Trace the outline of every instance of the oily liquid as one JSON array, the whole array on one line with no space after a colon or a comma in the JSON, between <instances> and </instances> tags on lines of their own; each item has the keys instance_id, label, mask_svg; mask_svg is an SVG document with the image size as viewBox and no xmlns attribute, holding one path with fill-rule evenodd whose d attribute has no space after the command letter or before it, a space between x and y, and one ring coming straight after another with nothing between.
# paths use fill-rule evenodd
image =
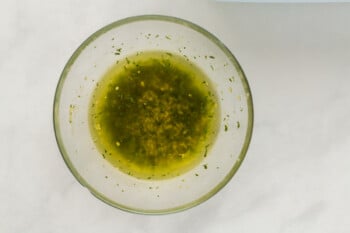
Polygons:
<instances>
[{"instance_id":1,"label":"oily liquid","mask_svg":"<svg viewBox=\"0 0 350 233\"><path fill-rule=\"evenodd\" d=\"M148 51L129 56L111 68L96 86L91 101L89 112L89 120L90 130L94 141L102 156L114 166L123 172L140 179L164 179L180 175L194 168L205 157L216 136L219 125L219 108L216 94L205 74L197 67L181 56L161 51Z\"/></svg>"}]
</instances>

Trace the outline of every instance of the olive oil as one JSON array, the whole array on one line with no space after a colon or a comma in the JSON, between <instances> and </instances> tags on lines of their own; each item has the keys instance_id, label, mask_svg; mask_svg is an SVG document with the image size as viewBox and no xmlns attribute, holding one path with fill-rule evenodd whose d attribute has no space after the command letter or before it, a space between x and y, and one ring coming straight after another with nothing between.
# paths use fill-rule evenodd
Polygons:
<instances>
[{"instance_id":1,"label":"olive oil","mask_svg":"<svg viewBox=\"0 0 350 233\"><path fill-rule=\"evenodd\" d=\"M205 157L216 136L219 126L219 108L216 93L205 74L196 66L181 56L163 51L144 51L128 57L114 65L100 80L93 93L89 110L89 126L94 141L102 156L114 166L123 172L140 179L164 179L180 175L194 168Z\"/></svg>"}]
</instances>

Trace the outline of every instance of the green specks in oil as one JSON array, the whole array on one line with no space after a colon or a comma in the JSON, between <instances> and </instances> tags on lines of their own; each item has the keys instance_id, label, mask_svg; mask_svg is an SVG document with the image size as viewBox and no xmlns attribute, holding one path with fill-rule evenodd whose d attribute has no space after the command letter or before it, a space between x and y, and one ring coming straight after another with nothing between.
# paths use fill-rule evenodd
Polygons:
<instances>
[{"instance_id":1,"label":"green specks in oil","mask_svg":"<svg viewBox=\"0 0 350 233\"><path fill-rule=\"evenodd\" d=\"M219 107L216 93L205 74L197 67L181 56L163 51L148 51L129 56L113 66L100 81L92 96L89 112L89 120L90 130L97 147L106 160L125 173L141 179L164 179L180 175L190 170L199 164L203 158L207 156L209 148L216 136L219 126Z\"/></svg>"}]
</instances>

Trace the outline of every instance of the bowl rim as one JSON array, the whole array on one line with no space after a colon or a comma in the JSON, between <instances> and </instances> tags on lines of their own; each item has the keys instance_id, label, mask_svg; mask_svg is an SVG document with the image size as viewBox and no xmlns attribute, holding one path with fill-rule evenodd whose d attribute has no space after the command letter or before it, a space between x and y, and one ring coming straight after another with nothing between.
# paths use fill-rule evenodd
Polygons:
<instances>
[{"instance_id":1,"label":"bowl rim","mask_svg":"<svg viewBox=\"0 0 350 233\"><path fill-rule=\"evenodd\" d=\"M242 163L246 155L251 139L253 131L254 114L253 109L253 102L250 88L246 77L238 61L228 48L215 36L203 28L191 22L177 17L162 15L155 15L140 15L124 18L111 23L101 28L88 37L73 53L64 67L56 87L53 105L53 125L57 146L66 165L75 178L82 186L86 188L97 198L109 205L128 212L140 214L166 214L180 212L198 205L212 197L226 185L230 181L237 171ZM89 184L79 173L73 165L63 143L60 130L59 113L59 106L62 88L64 84L71 67L84 49L101 35L114 28L130 23L140 21L151 21L149 20L163 21L175 23L196 31L206 37L221 49L236 69L243 85L247 100L248 124L243 145L239 155L236 161L228 174L213 188L208 192L191 202L175 207L164 209L142 209L130 207L114 201L105 196Z\"/></svg>"}]
</instances>

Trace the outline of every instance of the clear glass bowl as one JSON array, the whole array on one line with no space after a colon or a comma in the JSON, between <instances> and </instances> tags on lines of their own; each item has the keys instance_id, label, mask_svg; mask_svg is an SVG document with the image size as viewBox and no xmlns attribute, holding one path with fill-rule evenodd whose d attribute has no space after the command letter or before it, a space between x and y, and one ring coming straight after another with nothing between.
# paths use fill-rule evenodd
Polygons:
<instances>
[{"instance_id":1,"label":"clear glass bowl","mask_svg":"<svg viewBox=\"0 0 350 233\"><path fill-rule=\"evenodd\" d=\"M123 19L106 26L89 37L74 53L67 63L61 75L57 88L54 101L54 126L57 142L64 160L76 179L94 195L101 200L110 205L127 211L146 214L159 214L175 212L189 208L201 203L217 193L233 176L238 169L244 158L251 139L253 124L253 107L251 94L247 80L238 62L229 50L214 36L204 29L190 22L178 18L155 15L145 15ZM131 54L147 50L164 50L184 56L203 70L210 79L217 91L220 109L220 128L214 144L200 164L185 174L170 179L158 180L137 179L120 171L103 158L97 149L91 137L88 122L88 112L91 95L98 81L113 64Z\"/></svg>"}]
</instances>

